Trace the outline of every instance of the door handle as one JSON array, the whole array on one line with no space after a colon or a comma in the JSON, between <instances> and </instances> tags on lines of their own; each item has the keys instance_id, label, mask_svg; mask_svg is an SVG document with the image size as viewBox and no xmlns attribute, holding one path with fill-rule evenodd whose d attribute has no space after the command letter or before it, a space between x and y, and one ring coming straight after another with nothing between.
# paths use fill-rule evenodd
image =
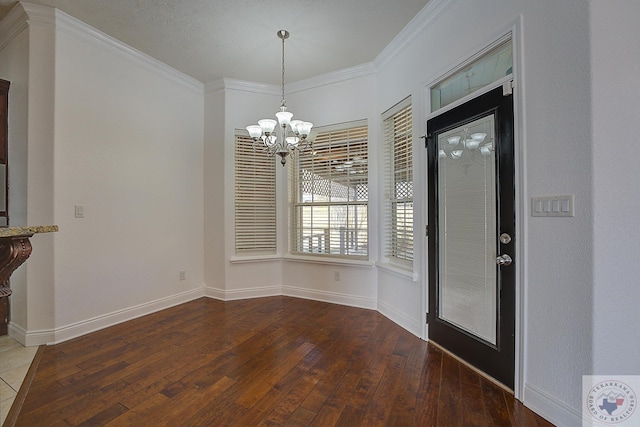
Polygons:
<instances>
[{"instance_id":1,"label":"door handle","mask_svg":"<svg viewBox=\"0 0 640 427\"><path fill-rule=\"evenodd\" d=\"M496 260L496 264L500 265L504 265L507 266L511 264L513 260L512 259L509 255L505 254L504 255L498 256Z\"/></svg>"}]
</instances>

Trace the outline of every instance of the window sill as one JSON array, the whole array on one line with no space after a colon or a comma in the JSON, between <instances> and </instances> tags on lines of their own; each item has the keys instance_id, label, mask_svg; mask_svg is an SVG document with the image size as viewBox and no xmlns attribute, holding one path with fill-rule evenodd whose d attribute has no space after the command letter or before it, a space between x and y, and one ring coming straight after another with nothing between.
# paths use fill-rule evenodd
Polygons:
<instances>
[{"instance_id":1,"label":"window sill","mask_svg":"<svg viewBox=\"0 0 640 427\"><path fill-rule=\"evenodd\" d=\"M265 262L278 261L282 260L282 256L277 254L273 254L271 255L258 255L236 256L232 256L230 260L231 263L242 263L261 262Z\"/></svg>"},{"instance_id":2,"label":"window sill","mask_svg":"<svg viewBox=\"0 0 640 427\"><path fill-rule=\"evenodd\" d=\"M330 265L339 265L361 267L373 267L373 263L369 261L362 261L350 259L345 259L325 257L318 257L299 255L286 255L282 258L287 261L309 263L321 264Z\"/></svg>"},{"instance_id":3,"label":"window sill","mask_svg":"<svg viewBox=\"0 0 640 427\"><path fill-rule=\"evenodd\" d=\"M407 279L411 279L412 281L417 282L418 280L418 274L404 267L395 264L389 263L376 263L377 267L383 270L393 274Z\"/></svg>"}]
</instances>

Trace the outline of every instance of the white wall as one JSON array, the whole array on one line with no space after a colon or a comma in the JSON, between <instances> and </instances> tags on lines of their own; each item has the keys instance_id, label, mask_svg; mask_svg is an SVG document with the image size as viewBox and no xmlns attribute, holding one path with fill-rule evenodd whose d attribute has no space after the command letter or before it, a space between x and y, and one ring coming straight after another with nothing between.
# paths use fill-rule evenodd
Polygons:
<instances>
[{"instance_id":1,"label":"white wall","mask_svg":"<svg viewBox=\"0 0 640 427\"><path fill-rule=\"evenodd\" d=\"M416 276L417 280L414 281L412 277L406 272L394 269L393 266L379 266L378 271L378 287L377 310L392 320L417 336L423 338L423 324L425 321L425 313L422 302L423 298L427 299L423 294L423 290L422 275ZM416 264L424 264L421 257L416 257ZM417 228L415 228L422 231L425 227ZM426 274L426 264L424 270ZM416 210L418 213L423 211Z\"/></svg>"},{"instance_id":2,"label":"white wall","mask_svg":"<svg viewBox=\"0 0 640 427\"><path fill-rule=\"evenodd\" d=\"M523 146L525 152L526 184L524 191L526 203L533 196L556 194L575 194L575 218L529 218L525 243L527 247L526 302L526 330L525 393L530 391L532 396L548 394L579 412L581 405L580 376L591 373L592 357L591 353L592 313L587 307L592 306L592 271L590 267L593 258L592 223L591 167L590 102L589 89L590 83L589 62L588 3L583 0L550 4L546 2L528 4L523 15L524 40L525 103L526 131Z\"/></svg>"},{"instance_id":3,"label":"white wall","mask_svg":"<svg viewBox=\"0 0 640 427\"><path fill-rule=\"evenodd\" d=\"M204 100L202 85L139 55L126 55L120 44L91 31L83 24L62 15L57 22L56 40L55 215L60 231L56 237L56 327L67 327L89 319L168 300L183 301L200 295L204 281L203 274L203 165ZM74 205L85 206L85 218L74 218ZM186 281L179 281L180 270L186 271Z\"/></svg>"},{"instance_id":4,"label":"white wall","mask_svg":"<svg viewBox=\"0 0 640 427\"><path fill-rule=\"evenodd\" d=\"M603 2L593 0L591 4L591 29L592 55L591 59L593 116L593 170L594 214L593 231L595 247L593 262L594 278L594 319L593 324L594 374L603 375L623 374L640 375L640 341L637 327L639 318L637 306L640 299L640 264L638 260L640 253L640 190L637 161L640 156L640 146L635 136L640 106L640 85L637 81L640 71L639 35L637 25L640 19L640 3L623 0Z\"/></svg>"},{"instance_id":5,"label":"white wall","mask_svg":"<svg viewBox=\"0 0 640 427\"><path fill-rule=\"evenodd\" d=\"M37 235L32 238L34 253L26 264L28 282L26 323L13 325L13 332L29 345L66 339L202 295L203 269L203 162L204 102L202 85L98 32L66 15L45 7L26 5L29 16L28 77L27 85L28 129L23 138L27 144L28 162L9 165L27 176L27 222L31 225L56 223L61 230L54 235ZM74 205L85 206L85 218L74 218ZM9 54L9 60L20 65L21 54ZM179 281L179 270L186 271L186 281ZM10 146L21 141L10 139Z\"/></svg>"}]
</instances>

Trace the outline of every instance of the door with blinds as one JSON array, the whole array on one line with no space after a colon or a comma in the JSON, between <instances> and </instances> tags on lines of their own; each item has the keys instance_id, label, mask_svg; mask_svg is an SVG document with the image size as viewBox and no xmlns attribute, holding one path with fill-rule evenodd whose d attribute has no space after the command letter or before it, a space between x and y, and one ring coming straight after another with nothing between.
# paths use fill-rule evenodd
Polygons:
<instances>
[{"instance_id":1,"label":"door with blinds","mask_svg":"<svg viewBox=\"0 0 640 427\"><path fill-rule=\"evenodd\" d=\"M512 389L514 384L515 280L515 207L513 125L513 95L503 95L503 88L499 87L427 121L428 144L429 270L429 300L428 331L429 339L455 354Z\"/></svg>"}]
</instances>

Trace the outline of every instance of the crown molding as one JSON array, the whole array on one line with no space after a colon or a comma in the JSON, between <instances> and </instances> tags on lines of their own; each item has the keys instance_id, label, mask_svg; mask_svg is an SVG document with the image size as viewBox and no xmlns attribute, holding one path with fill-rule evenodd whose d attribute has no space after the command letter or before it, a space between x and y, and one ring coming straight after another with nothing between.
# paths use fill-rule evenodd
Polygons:
<instances>
[{"instance_id":1,"label":"crown molding","mask_svg":"<svg viewBox=\"0 0 640 427\"><path fill-rule=\"evenodd\" d=\"M0 51L8 45L24 30L28 27L28 16L23 6L23 3L17 3L0 22Z\"/></svg>"},{"instance_id":2,"label":"crown molding","mask_svg":"<svg viewBox=\"0 0 640 427\"><path fill-rule=\"evenodd\" d=\"M281 90L279 85L268 84L225 78L224 78L205 84L205 93L211 93L222 90L234 90L258 94L275 95L281 95Z\"/></svg>"},{"instance_id":3,"label":"crown molding","mask_svg":"<svg viewBox=\"0 0 640 427\"><path fill-rule=\"evenodd\" d=\"M315 88L350 80L356 78L373 75L376 73L376 66L371 62L367 63L328 73L291 83L286 86L286 92L287 94L299 92Z\"/></svg>"},{"instance_id":4,"label":"crown molding","mask_svg":"<svg viewBox=\"0 0 640 427\"><path fill-rule=\"evenodd\" d=\"M56 9L55 12L56 29L63 32L87 43L98 44L113 51L118 54L127 58L137 65L141 66L154 74L162 76L200 94L204 93L204 87L203 83L189 76L114 38L96 29L61 11Z\"/></svg>"},{"instance_id":5,"label":"crown molding","mask_svg":"<svg viewBox=\"0 0 640 427\"><path fill-rule=\"evenodd\" d=\"M373 63L367 63L360 65L317 76L307 79L285 85L285 94L290 94L315 88L356 78L375 74L376 69ZM205 84L205 93L213 93L222 90L234 90L258 94L272 95L277 96L281 95L281 86L226 78L225 78L224 78Z\"/></svg>"},{"instance_id":6,"label":"crown molding","mask_svg":"<svg viewBox=\"0 0 640 427\"><path fill-rule=\"evenodd\" d=\"M436 20L454 4L456 0L430 0L425 6L403 29L378 55L373 61L376 67L379 68L390 60L419 34L429 25Z\"/></svg>"},{"instance_id":7,"label":"crown molding","mask_svg":"<svg viewBox=\"0 0 640 427\"><path fill-rule=\"evenodd\" d=\"M285 94L289 94L327 85L360 77L375 74L376 70L372 62L361 65L317 76L307 79L285 85ZM205 93L213 93L222 90L234 90L258 94L272 95L277 96L281 95L281 85L269 84L225 78L223 78L205 84Z\"/></svg>"},{"instance_id":8,"label":"crown molding","mask_svg":"<svg viewBox=\"0 0 640 427\"><path fill-rule=\"evenodd\" d=\"M204 93L206 94L210 94L215 93L221 91L225 89L225 84L224 79L217 79L219 80L212 81L204 84Z\"/></svg>"},{"instance_id":9,"label":"crown molding","mask_svg":"<svg viewBox=\"0 0 640 427\"><path fill-rule=\"evenodd\" d=\"M155 74L160 75L200 94L204 93L204 87L203 83L143 53L57 9L51 7L31 4L26 2L19 2L0 23L0 49L5 47L27 27L39 25L51 25L60 31L73 36L88 43L99 44L124 56Z\"/></svg>"},{"instance_id":10,"label":"crown molding","mask_svg":"<svg viewBox=\"0 0 640 427\"><path fill-rule=\"evenodd\" d=\"M18 2L23 8L28 17L27 23L30 25L42 24L51 25L55 25L55 13L56 9L46 6L38 5L26 2Z\"/></svg>"}]
</instances>

